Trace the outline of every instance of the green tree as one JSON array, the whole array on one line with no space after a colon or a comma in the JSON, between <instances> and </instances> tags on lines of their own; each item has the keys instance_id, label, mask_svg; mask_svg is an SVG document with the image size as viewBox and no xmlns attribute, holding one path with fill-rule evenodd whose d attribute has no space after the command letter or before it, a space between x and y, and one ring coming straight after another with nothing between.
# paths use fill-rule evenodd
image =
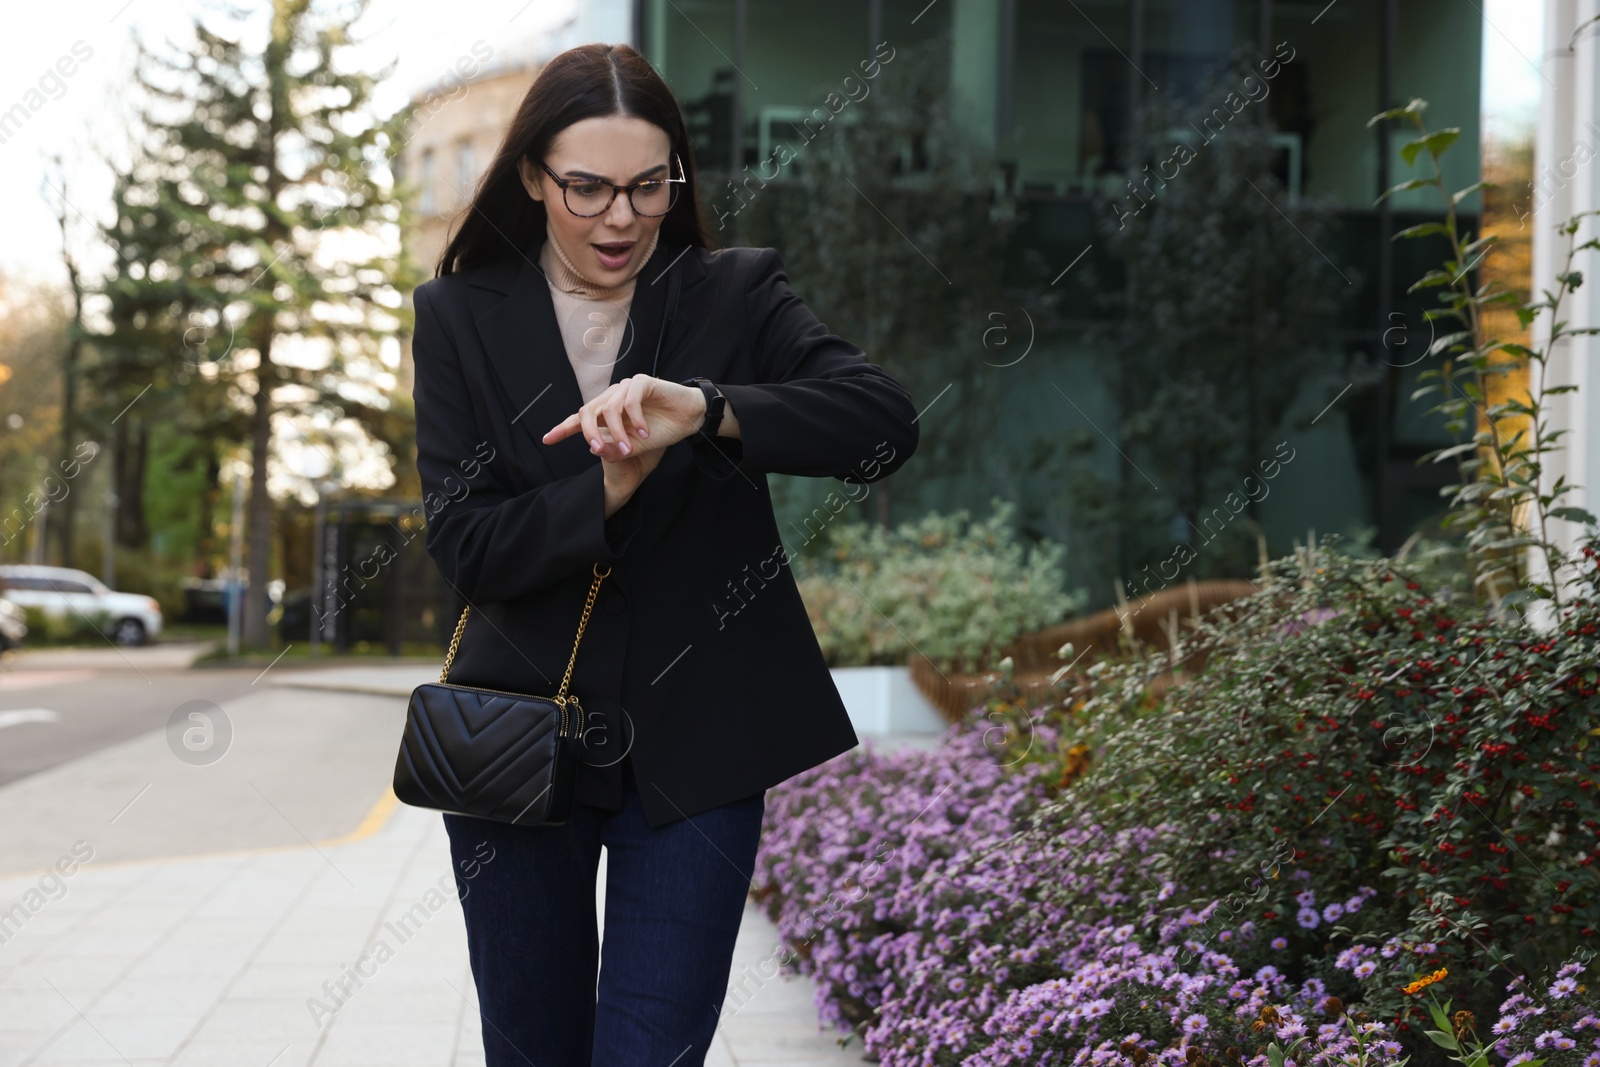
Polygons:
<instances>
[{"instance_id":1,"label":"green tree","mask_svg":"<svg viewBox=\"0 0 1600 1067\"><path fill-rule=\"evenodd\" d=\"M793 136L737 180L737 195L708 189L713 223L735 214L739 242L780 247L795 288L833 332L854 342L907 387L940 429L921 435L916 466L924 472L950 472L981 455L1003 410L993 394L1003 387L991 367L1002 358L984 350L987 312L1019 303L1003 294L1007 239L1013 229L1014 204L996 193L994 157L965 134L950 101L948 81L949 43L946 37L889 51L863 97L846 100L824 84L817 89L818 108L793 126ZM891 484L903 474L874 485L879 526L891 525Z\"/></svg>"},{"instance_id":2,"label":"green tree","mask_svg":"<svg viewBox=\"0 0 1600 1067\"><path fill-rule=\"evenodd\" d=\"M77 259L71 249L71 206L67 198L68 179L62 157L58 154L49 160L55 181L50 198L62 239L62 261L67 274L71 299L71 319L61 365L62 391L59 452L56 458L59 468L67 471L80 442L79 431L78 398L86 335L84 312L87 284ZM60 562L65 566L73 566L75 528L80 494L69 493L61 502L60 513L54 529L58 541Z\"/></svg>"},{"instance_id":3,"label":"green tree","mask_svg":"<svg viewBox=\"0 0 1600 1067\"><path fill-rule=\"evenodd\" d=\"M321 414L330 422L349 417L390 437L400 432L379 391L358 381L374 375L382 342L410 326L399 296L418 280L417 271L384 233L401 221L402 208L385 171L392 130L373 113L372 91L391 68L366 74L344 60L367 0L332 9L303 0L272 0L263 16L239 8L222 9L229 25L216 30L202 17L193 22L194 48L156 52L139 46L135 81L149 101L139 115L145 134L138 160L120 190L114 243L124 252L116 279L125 312L117 345L129 363L112 376L124 381L141 373L186 387L185 413L225 439L232 416L209 422L195 398L224 396L228 405L248 403L251 476L248 510L247 567L251 576L243 638L246 647L265 646L272 508L267 488L274 430L302 433L276 410ZM164 375L145 364L155 350L169 352ZM340 462L329 452L330 474L341 477ZM217 453L200 449L209 466Z\"/></svg>"},{"instance_id":4,"label":"green tree","mask_svg":"<svg viewBox=\"0 0 1600 1067\"><path fill-rule=\"evenodd\" d=\"M51 460L59 443L61 407L61 365L71 342L72 313L56 287L0 275L0 560L23 562L40 531L41 511L50 506L49 524L58 523L61 478L52 479Z\"/></svg>"},{"instance_id":5,"label":"green tree","mask_svg":"<svg viewBox=\"0 0 1600 1067\"><path fill-rule=\"evenodd\" d=\"M1205 81L1194 103L1157 100L1142 108L1131 143L1126 188L1103 212L1103 234L1124 270L1107 296L1116 318L1092 339L1115 357L1096 362L1119 408L1113 433L1122 455L1114 478L1078 478L1077 504L1098 514L1117 546L1117 568L1126 580L1185 540L1197 550L1191 576L1240 576L1252 572L1256 554L1255 521L1203 526L1256 465L1271 458L1286 412L1327 360L1332 318L1357 279L1351 268L1324 258L1332 223L1329 210L1290 195L1274 172L1275 148L1259 102L1220 125L1214 115L1243 75L1223 69ZM1253 499L1247 517L1258 518Z\"/></svg>"},{"instance_id":6,"label":"green tree","mask_svg":"<svg viewBox=\"0 0 1600 1067\"><path fill-rule=\"evenodd\" d=\"M106 429L114 500L113 541L121 548L147 550L151 531L144 511L152 432L166 425L183 432L196 450L221 448L220 431L229 428L232 441L245 441L249 422L243 405L229 403L229 381L215 371L205 375L198 364L182 357L191 306L201 298L182 269L194 239L203 239L161 195L164 170L157 159L141 154L115 175L112 199L115 217L103 230L103 238L117 256L111 272L99 285L113 330L97 339L95 358L88 368L93 422Z\"/></svg>"}]
</instances>

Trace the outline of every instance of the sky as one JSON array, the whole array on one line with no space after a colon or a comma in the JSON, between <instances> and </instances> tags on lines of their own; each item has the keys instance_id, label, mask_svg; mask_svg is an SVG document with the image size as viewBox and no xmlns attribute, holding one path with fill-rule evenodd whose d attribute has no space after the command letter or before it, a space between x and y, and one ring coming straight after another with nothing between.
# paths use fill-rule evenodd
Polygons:
<instances>
[{"instance_id":1,"label":"sky","mask_svg":"<svg viewBox=\"0 0 1600 1067\"><path fill-rule=\"evenodd\" d=\"M66 164L68 212L85 265L92 271L98 262L87 220L102 221L109 206L110 172L96 157L125 146L126 105L118 89L127 82L134 55L133 34L155 48L170 38L182 38L192 13L208 7L199 0L60 0L53 3L16 4L6 14L6 32L0 35L0 113L41 90L45 101L0 149L0 272L65 283L60 232L52 207L41 194L61 185L46 158L60 152ZM374 0L356 32L371 39L356 61L374 71L395 60L394 74L380 86L377 103L385 114L438 81L460 56L472 56L475 42L489 43L496 57L533 54L574 11L579 0L474 0L444 4L433 0ZM260 7L260 0L241 0L247 6Z\"/></svg>"},{"instance_id":2,"label":"sky","mask_svg":"<svg viewBox=\"0 0 1600 1067\"><path fill-rule=\"evenodd\" d=\"M109 199L110 173L95 157L125 145L126 102L118 91L131 67L133 33L153 45L181 33L200 0L60 0L12 6L0 43L0 113L25 99L31 90L43 89L46 103L0 149L0 272L64 282L58 227L50 204L41 194L52 177L45 157L60 152L66 161L68 212L81 258L91 275L110 258L95 250L89 218L100 222ZM478 41L488 42L497 56L530 55L540 48L550 31L570 18L581 0L476 0L443 4L433 0L375 0L359 28L372 38L364 60L373 69L397 60L395 72L381 88L378 102L386 112L433 83ZM1540 0L1484 0L1484 130L1489 138L1513 137L1534 124L1542 82L1537 68L1541 45ZM64 56L72 76L62 78L55 67Z\"/></svg>"},{"instance_id":3,"label":"sky","mask_svg":"<svg viewBox=\"0 0 1600 1067\"><path fill-rule=\"evenodd\" d=\"M1489 0L1483 4L1484 28L1484 53L1482 65L1482 114L1485 139L1498 142L1513 141L1523 137L1531 138L1536 126L1541 90L1546 87L1539 72L1543 32L1543 0Z\"/></svg>"}]
</instances>

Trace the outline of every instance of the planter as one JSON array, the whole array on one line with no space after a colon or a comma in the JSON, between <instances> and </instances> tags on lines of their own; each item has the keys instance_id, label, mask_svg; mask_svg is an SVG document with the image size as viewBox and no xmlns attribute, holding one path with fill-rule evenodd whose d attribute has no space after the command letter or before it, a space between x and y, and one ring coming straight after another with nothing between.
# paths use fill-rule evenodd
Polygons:
<instances>
[{"instance_id":1,"label":"planter","mask_svg":"<svg viewBox=\"0 0 1600 1067\"><path fill-rule=\"evenodd\" d=\"M1030 698L1048 699L1049 678L1062 664L1055 652L1069 641L1079 650L1075 662L1084 671L1098 659L1123 655L1129 636L1146 645L1164 647L1170 644L1169 630L1178 622L1189 622L1219 606L1253 594L1258 586L1244 580L1206 580L1162 590L1146 598L1021 636L986 658L994 664L1007 655L1013 660L1013 681ZM950 723L957 722L986 700L994 670L968 674L941 670L920 654L913 653L908 664L913 683ZM1172 678L1156 682L1156 691L1162 693ZM1199 669L1204 659L1188 660L1189 669Z\"/></svg>"},{"instance_id":2,"label":"planter","mask_svg":"<svg viewBox=\"0 0 1600 1067\"><path fill-rule=\"evenodd\" d=\"M912 682L909 669L903 666L832 667L831 673L858 735L917 734L940 734L949 724Z\"/></svg>"}]
</instances>

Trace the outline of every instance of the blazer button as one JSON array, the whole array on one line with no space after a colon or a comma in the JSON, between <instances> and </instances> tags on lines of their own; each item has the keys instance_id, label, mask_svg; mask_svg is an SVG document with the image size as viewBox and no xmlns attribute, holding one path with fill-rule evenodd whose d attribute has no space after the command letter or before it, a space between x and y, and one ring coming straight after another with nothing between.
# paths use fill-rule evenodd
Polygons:
<instances>
[{"instance_id":1,"label":"blazer button","mask_svg":"<svg viewBox=\"0 0 1600 1067\"><path fill-rule=\"evenodd\" d=\"M607 612L614 615L622 613L626 607L626 599L621 593L613 591L607 594L603 601L603 606Z\"/></svg>"}]
</instances>

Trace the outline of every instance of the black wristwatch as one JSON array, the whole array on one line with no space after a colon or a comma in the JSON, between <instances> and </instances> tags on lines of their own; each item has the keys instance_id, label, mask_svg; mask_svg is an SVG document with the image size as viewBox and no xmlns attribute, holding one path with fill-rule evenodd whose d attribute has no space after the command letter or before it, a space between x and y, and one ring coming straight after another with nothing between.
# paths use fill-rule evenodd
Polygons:
<instances>
[{"instance_id":1,"label":"black wristwatch","mask_svg":"<svg viewBox=\"0 0 1600 1067\"><path fill-rule=\"evenodd\" d=\"M715 436L723 416L726 398L710 380L701 376L695 376L680 382L681 385L699 387L705 396L706 404L706 416L701 431L709 437Z\"/></svg>"}]
</instances>

